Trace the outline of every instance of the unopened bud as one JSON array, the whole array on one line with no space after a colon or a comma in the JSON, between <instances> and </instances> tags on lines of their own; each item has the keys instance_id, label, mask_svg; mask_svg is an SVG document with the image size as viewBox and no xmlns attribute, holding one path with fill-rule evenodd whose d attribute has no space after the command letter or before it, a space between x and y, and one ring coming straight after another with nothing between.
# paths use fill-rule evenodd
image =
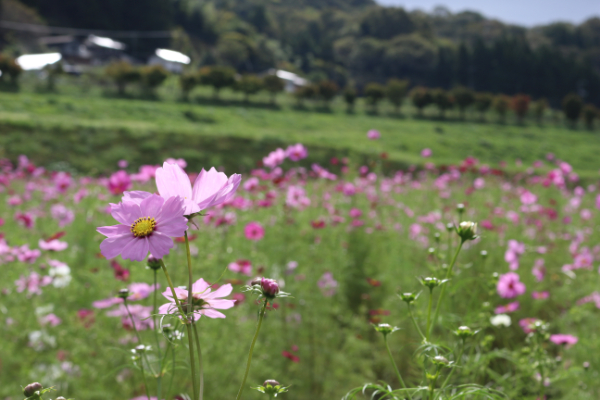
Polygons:
<instances>
[{"instance_id":1,"label":"unopened bud","mask_svg":"<svg viewBox=\"0 0 600 400\"><path fill-rule=\"evenodd\" d=\"M121 289L119 292L118 297L125 300L126 299L128 298L129 294L129 290L125 288L126 289Z\"/></svg>"},{"instance_id":2,"label":"unopened bud","mask_svg":"<svg viewBox=\"0 0 600 400\"><path fill-rule=\"evenodd\" d=\"M400 296L401 300L407 303L407 304L411 304L416 300L417 296L416 294L412 293L401 293Z\"/></svg>"},{"instance_id":3,"label":"unopened bud","mask_svg":"<svg viewBox=\"0 0 600 400\"><path fill-rule=\"evenodd\" d=\"M439 243L441 238L441 236L439 232L436 232L434 235L434 240L437 242L435 243Z\"/></svg>"},{"instance_id":4,"label":"unopened bud","mask_svg":"<svg viewBox=\"0 0 600 400\"><path fill-rule=\"evenodd\" d=\"M24 389L23 392L26 397L30 397L32 396L37 392L43 389L43 387L40 383L36 382L28 384Z\"/></svg>"},{"instance_id":5,"label":"unopened bud","mask_svg":"<svg viewBox=\"0 0 600 400\"><path fill-rule=\"evenodd\" d=\"M447 223L446 226L446 228L448 232L452 232L455 229L453 224L451 223Z\"/></svg>"},{"instance_id":6,"label":"unopened bud","mask_svg":"<svg viewBox=\"0 0 600 400\"><path fill-rule=\"evenodd\" d=\"M161 260L162 259L158 259L152 255L150 255L147 259L147 266L151 269L156 270L160 269L162 265Z\"/></svg>"},{"instance_id":7,"label":"unopened bud","mask_svg":"<svg viewBox=\"0 0 600 400\"><path fill-rule=\"evenodd\" d=\"M480 253L481 257L485 259L486 257L487 259L488 254L489 253L485 250L482 250Z\"/></svg>"},{"instance_id":8,"label":"unopened bud","mask_svg":"<svg viewBox=\"0 0 600 400\"><path fill-rule=\"evenodd\" d=\"M432 360L433 364L440 366L447 366L449 365L449 361L444 357L440 355L433 357Z\"/></svg>"},{"instance_id":9,"label":"unopened bud","mask_svg":"<svg viewBox=\"0 0 600 400\"><path fill-rule=\"evenodd\" d=\"M60 396L55 399L56 400L66 400L64 397Z\"/></svg>"},{"instance_id":10,"label":"unopened bud","mask_svg":"<svg viewBox=\"0 0 600 400\"><path fill-rule=\"evenodd\" d=\"M270 298L274 298L279 292L279 287L278 283L274 280L272 279L262 278L261 282L261 286L263 290L265 297Z\"/></svg>"},{"instance_id":11,"label":"unopened bud","mask_svg":"<svg viewBox=\"0 0 600 400\"><path fill-rule=\"evenodd\" d=\"M425 286L432 290L437 287L443 282L438 279L439 278L431 277L421 278L421 283Z\"/></svg>"},{"instance_id":12,"label":"unopened bud","mask_svg":"<svg viewBox=\"0 0 600 400\"><path fill-rule=\"evenodd\" d=\"M268 379L270 380L266 380L263 384L264 387L267 387L267 385L274 386L272 387L277 386L281 384L277 381L272 379Z\"/></svg>"},{"instance_id":13,"label":"unopened bud","mask_svg":"<svg viewBox=\"0 0 600 400\"><path fill-rule=\"evenodd\" d=\"M464 221L460 223L460 224L457 230L458 235L460 236L463 242L469 240L473 240L477 238L477 223L469 221Z\"/></svg>"},{"instance_id":14,"label":"unopened bud","mask_svg":"<svg viewBox=\"0 0 600 400\"><path fill-rule=\"evenodd\" d=\"M459 214L462 215L462 213L463 213L465 209L465 205L461 203L457 204L456 208Z\"/></svg>"},{"instance_id":15,"label":"unopened bud","mask_svg":"<svg viewBox=\"0 0 600 400\"><path fill-rule=\"evenodd\" d=\"M473 336L475 334L474 333L469 327L465 326L461 326L455 332L457 336L463 340Z\"/></svg>"},{"instance_id":16,"label":"unopened bud","mask_svg":"<svg viewBox=\"0 0 600 400\"><path fill-rule=\"evenodd\" d=\"M392 326L386 323L382 323L375 326L374 325L375 330L383 334L384 338L385 337L389 334L398 330L400 329L396 327L392 327Z\"/></svg>"},{"instance_id":17,"label":"unopened bud","mask_svg":"<svg viewBox=\"0 0 600 400\"><path fill-rule=\"evenodd\" d=\"M583 368L587 370L588 368L589 370L590 364L590 363L586 361L586 362L583 363Z\"/></svg>"}]
</instances>

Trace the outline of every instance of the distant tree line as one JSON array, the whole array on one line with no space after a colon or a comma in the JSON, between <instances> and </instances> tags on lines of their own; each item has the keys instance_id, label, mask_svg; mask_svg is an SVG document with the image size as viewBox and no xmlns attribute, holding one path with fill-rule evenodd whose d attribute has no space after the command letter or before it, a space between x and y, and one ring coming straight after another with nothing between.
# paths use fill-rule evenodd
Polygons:
<instances>
[{"instance_id":1,"label":"distant tree line","mask_svg":"<svg viewBox=\"0 0 600 400\"><path fill-rule=\"evenodd\" d=\"M172 38L141 39L123 38L130 52L143 61L158 47L168 47L189 54L197 65L225 65L243 74L259 74L274 67L298 73L315 82L327 80L342 88L352 84L362 92L371 81L384 84L390 79L409 80L414 85L450 89L459 85L480 92L504 93L511 95L526 93L535 98L546 98L553 107L560 107L562 99L571 92L577 93L585 102L600 105L600 18L592 18L578 25L557 23L528 29L487 19L478 13L470 12L452 13L441 7L428 14L420 11L408 12L402 8L377 6L373 0L309 0L266 2L262 0L207 0L202 2L191 0L147 0L141 5L134 0L20 0L34 9L51 25L112 30L172 30ZM17 48L7 35L4 43L12 49Z\"/></svg>"}]
</instances>

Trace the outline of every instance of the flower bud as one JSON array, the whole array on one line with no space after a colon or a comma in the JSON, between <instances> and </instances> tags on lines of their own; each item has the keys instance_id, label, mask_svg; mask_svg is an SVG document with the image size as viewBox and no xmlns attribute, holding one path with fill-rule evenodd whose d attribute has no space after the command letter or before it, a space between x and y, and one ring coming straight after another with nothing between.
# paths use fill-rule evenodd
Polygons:
<instances>
[{"instance_id":1,"label":"flower bud","mask_svg":"<svg viewBox=\"0 0 600 400\"><path fill-rule=\"evenodd\" d=\"M469 240L473 240L477 238L477 223L469 221L464 221L460 223L460 224L457 230L458 235L460 236L463 242Z\"/></svg>"},{"instance_id":2,"label":"flower bud","mask_svg":"<svg viewBox=\"0 0 600 400\"><path fill-rule=\"evenodd\" d=\"M441 238L441 234L438 232L437 231L434 235L434 240L439 244Z\"/></svg>"},{"instance_id":3,"label":"flower bud","mask_svg":"<svg viewBox=\"0 0 600 400\"><path fill-rule=\"evenodd\" d=\"M587 370L588 368L589 370L590 364L590 363L586 361L586 362L583 363L583 368Z\"/></svg>"},{"instance_id":4,"label":"flower bud","mask_svg":"<svg viewBox=\"0 0 600 400\"><path fill-rule=\"evenodd\" d=\"M448 232L452 232L455 229L453 224L451 223L447 223L446 226L446 228Z\"/></svg>"},{"instance_id":5,"label":"flower bud","mask_svg":"<svg viewBox=\"0 0 600 400\"><path fill-rule=\"evenodd\" d=\"M60 396L55 399L56 400L66 400L64 397Z\"/></svg>"},{"instance_id":6,"label":"flower bud","mask_svg":"<svg viewBox=\"0 0 600 400\"><path fill-rule=\"evenodd\" d=\"M485 259L486 257L487 259L488 254L489 253L485 250L482 250L480 253L481 257Z\"/></svg>"},{"instance_id":7,"label":"flower bud","mask_svg":"<svg viewBox=\"0 0 600 400\"><path fill-rule=\"evenodd\" d=\"M158 259L152 255L149 255L148 259L147 257L147 264L148 268L155 270L156 270L160 269L162 265L161 263L161 259Z\"/></svg>"},{"instance_id":8,"label":"flower bud","mask_svg":"<svg viewBox=\"0 0 600 400\"><path fill-rule=\"evenodd\" d=\"M473 336L475 334L469 327L465 326L460 326L455 332L458 337L464 340L468 338Z\"/></svg>"},{"instance_id":9,"label":"flower bud","mask_svg":"<svg viewBox=\"0 0 600 400\"><path fill-rule=\"evenodd\" d=\"M276 296L279 292L279 287L278 283L274 280L272 279L262 278L261 282L261 286L263 290L264 296L271 299L276 297Z\"/></svg>"},{"instance_id":10,"label":"flower bud","mask_svg":"<svg viewBox=\"0 0 600 400\"><path fill-rule=\"evenodd\" d=\"M428 253L431 255L435 254L436 250L435 248L431 247L428 249Z\"/></svg>"},{"instance_id":11,"label":"flower bud","mask_svg":"<svg viewBox=\"0 0 600 400\"><path fill-rule=\"evenodd\" d=\"M444 282L442 280L441 282L438 278L432 277L421 278L421 283L425 286L432 290L437 287Z\"/></svg>"},{"instance_id":12,"label":"flower bud","mask_svg":"<svg viewBox=\"0 0 600 400\"><path fill-rule=\"evenodd\" d=\"M418 296L413 293L401 293L400 296L401 300L407 303L408 304L412 304L416 299L417 297Z\"/></svg>"},{"instance_id":13,"label":"flower bud","mask_svg":"<svg viewBox=\"0 0 600 400\"><path fill-rule=\"evenodd\" d=\"M433 357L432 360L433 364L440 366L448 366L450 362L444 357L440 355Z\"/></svg>"},{"instance_id":14,"label":"flower bud","mask_svg":"<svg viewBox=\"0 0 600 400\"><path fill-rule=\"evenodd\" d=\"M281 384L277 381L272 379L268 379L270 380L266 380L263 384L263 387L267 387L269 385L274 387L279 385Z\"/></svg>"},{"instance_id":15,"label":"flower bud","mask_svg":"<svg viewBox=\"0 0 600 400\"><path fill-rule=\"evenodd\" d=\"M465 205L461 203L457 204L456 208L458 213L460 214L458 215L462 215L465 209Z\"/></svg>"},{"instance_id":16,"label":"flower bud","mask_svg":"<svg viewBox=\"0 0 600 400\"><path fill-rule=\"evenodd\" d=\"M393 327L390 325L386 323L380 323L382 324L374 325L375 330L383 334L384 338L385 337L389 334L399 330L399 328L395 327Z\"/></svg>"},{"instance_id":17,"label":"flower bud","mask_svg":"<svg viewBox=\"0 0 600 400\"><path fill-rule=\"evenodd\" d=\"M34 382L29 384L24 388L23 393L26 397L30 397L34 395L36 391L37 392L43 389L43 386L39 383L38 382Z\"/></svg>"},{"instance_id":18,"label":"flower bud","mask_svg":"<svg viewBox=\"0 0 600 400\"><path fill-rule=\"evenodd\" d=\"M125 300L126 299L127 299L129 295L129 291L126 287L125 289L121 289L119 292L118 297Z\"/></svg>"}]
</instances>

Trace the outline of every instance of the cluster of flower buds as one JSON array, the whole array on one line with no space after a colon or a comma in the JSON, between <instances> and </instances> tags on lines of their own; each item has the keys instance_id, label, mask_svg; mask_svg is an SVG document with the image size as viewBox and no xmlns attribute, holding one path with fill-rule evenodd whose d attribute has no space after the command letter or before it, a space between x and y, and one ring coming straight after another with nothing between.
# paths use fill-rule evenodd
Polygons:
<instances>
[{"instance_id":1,"label":"cluster of flower buds","mask_svg":"<svg viewBox=\"0 0 600 400\"><path fill-rule=\"evenodd\" d=\"M270 301L278 297L289 297L289 294L284 292L280 290L279 285L275 280L262 277L257 277L252 280L249 286L246 286L245 291L248 292L252 292L258 294L259 298L265 298Z\"/></svg>"},{"instance_id":2,"label":"cluster of flower buds","mask_svg":"<svg viewBox=\"0 0 600 400\"><path fill-rule=\"evenodd\" d=\"M289 386L284 388L278 381L271 379L264 381L263 386L257 386L259 387L251 388L268 395L273 398L278 396L278 394L284 393L288 391Z\"/></svg>"},{"instance_id":3,"label":"cluster of flower buds","mask_svg":"<svg viewBox=\"0 0 600 400\"><path fill-rule=\"evenodd\" d=\"M457 233L463 242L470 240L474 240L478 238L477 233L477 223L469 221L462 221L456 229Z\"/></svg>"},{"instance_id":4,"label":"cluster of flower buds","mask_svg":"<svg viewBox=\"0 0 600 400\"><path fill-rule=\"evenodd\" d=\"M373 325L375 330L383 334L384 338L385 337L390 334L395 332L396 331L400 330L400 328L396 327L394 327L386 323L382 323L377 325Z\"/></svg>"}]
</instances>

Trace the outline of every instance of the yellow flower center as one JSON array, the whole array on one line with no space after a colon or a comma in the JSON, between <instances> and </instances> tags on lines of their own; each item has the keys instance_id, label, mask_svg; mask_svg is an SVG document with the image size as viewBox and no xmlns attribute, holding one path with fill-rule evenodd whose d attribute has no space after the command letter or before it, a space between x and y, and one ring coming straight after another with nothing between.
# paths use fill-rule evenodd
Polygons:
<instances>
[{"instance_id":1,"label":"yellow flower center","mask_svg":"<svg viewBox=\"0 0 600 400\"><path fill-rule=\"evenodd\" d=\"M131 231L134 235L136 237L142 238L151 235L155 229L156 223L155 218L147 217L143 217L136 220L131 226Z\"/></svg>"}]
</instances>

